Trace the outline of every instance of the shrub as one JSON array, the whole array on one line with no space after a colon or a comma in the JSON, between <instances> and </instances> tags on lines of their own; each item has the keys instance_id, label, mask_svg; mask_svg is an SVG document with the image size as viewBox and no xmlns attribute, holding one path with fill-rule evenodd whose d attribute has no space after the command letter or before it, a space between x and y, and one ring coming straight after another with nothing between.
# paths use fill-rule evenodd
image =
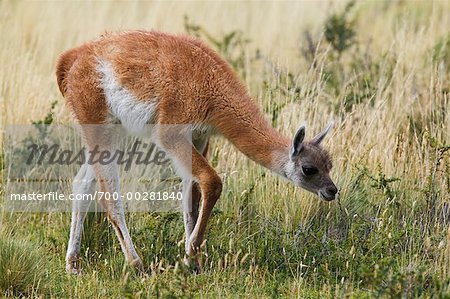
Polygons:
<instances>
[{"instance_id":1,"label":"shrub","mask_svg":"<svg viewBox=\"0 0 450 299\"><path fill-rule=\"evenodd\" d=\"M355 30L353 28L353 22L348 20L348 14L351 10L355 3L354 1L350 1L346 6L343 12L339 14L333 14L326 20L324 34L326 40L338 54L338 57L347 49L351 47L354 43Z\"/></svg>"}]
</instances>

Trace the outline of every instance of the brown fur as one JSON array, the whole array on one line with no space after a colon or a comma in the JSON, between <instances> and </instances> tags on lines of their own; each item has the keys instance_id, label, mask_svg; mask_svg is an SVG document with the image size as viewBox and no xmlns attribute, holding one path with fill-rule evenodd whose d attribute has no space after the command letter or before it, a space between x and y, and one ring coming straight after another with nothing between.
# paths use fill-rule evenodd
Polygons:
<instances>
[{"instance_id":1,"label":"brown fur","mask_svg":"<svg viewBox=\"0 0 450 299\"><path fill-rule=\"evenodd\" d=\"M105 123L108 111L103 92L99 85L99 75L96 70L96 61L93 55L91 45L87 44L84 46L70 50L62 54L57 64L57 82L62 93L66 98L68 107L73 113L75 117L80 124L101 124Z\"/></svg>"},{"instance_id":2,"label":"brown fur","mask_svg":"<svg viewBox=\"0 0 450 299\"><path fill-rule=\"evenodd\" d=\"M77 49L72 49L68 51L67 51L61 55L57 63L56 72L57 81L60 92L64 95L65 95L66 91L66 76L69 71L77 58L79 54L79 50Z\"/></svg>"},{"instance_id":3,"label":"brown fur","mask_svg":"<svg viewBox=\"0 0 450 299\"><path fill-rule=\"evenodd\" d=\"M200 41L191 37L170 35L158 32L133 31L116 34L106 34L96 40L62 54L57 67L58 83L78 121L82 123L101 123L105 121L107 109L101 90L98 86L99 77L95 70L97 58L101 57L113 63L113 67L120 82L140 100L148 101L158 97L158 113L157 122L163 124L209 124L228 139L250 158L271 169L272 160L270 153L274 150L280 149L284 150L289 147L289 140L281 135L270 126L259 109L227 62Z\"/></svg>"}]
</instances>

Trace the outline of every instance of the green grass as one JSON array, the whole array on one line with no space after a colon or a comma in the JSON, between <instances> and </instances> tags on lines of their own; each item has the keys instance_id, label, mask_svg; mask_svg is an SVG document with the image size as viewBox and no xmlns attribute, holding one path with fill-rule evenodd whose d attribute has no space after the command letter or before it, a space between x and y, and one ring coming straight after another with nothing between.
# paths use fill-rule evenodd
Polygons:
<instances>
[{"instance_id":1,"label":"green grass","mask_svg":"<svg viewBox=\"0 0 450 299\"><path fill-rule=\"evenodd\" d=\"M41 291L45 291L48 287L52 279L49 271L44 271L47 264L45 260L47 254L32 243L25 240L17 238L12 234L1 232L0 237L0 289L8 296L20 296L33 295L37 290Z\"/></svg>"},{"instance_id":2,"label":"green grass","mask_svg":"<svg viewBox=\"0 0 450 299\"><path fill-rule=\"evenodd\" d=\"M437 271L436 267L449 260L441 255L447 249L445 244L447 229L439 220L427 220L424 216L427 211L426 206L410 208L399 206L387 196L379 205L358 214L346 203L341 210L335 205L321 207L308 223L296 223L288 228L279 219L262 217L247 210L234 214L216 210L210 222L207 245L203 253L204 273L195 276L183 266L182 259L184 252L182 220L180 215L171 213L130 215L128 221L137 250L143 258L148 276L140 277L126 266L114 235L101 214L91 214L82 252L83 273L81 277L69 276L64 273L64 258L69 226L69 214L4 214L4 223L13 228L16 236L32 236L36 239L25 242L11 240L0 242L1 259L0 268L3 273L2 288L8 290L7 295L27 292L58 297L86 297L123 296L138 297L159 296L163 298L200 296L253 297L293 296L314 297L350 295L355 297L368 296L421 296L427 294L443 294L448 292L448 279ZM17 268L27 272L24 278L5 284L9 279L5 272ZM372 187L368 187L367 193L381 197L385 196L373 191ZM257 202L255 196L249 196L248 207ZM35 284L36 276L43 284Z\"/></svg>"}]
</instances>

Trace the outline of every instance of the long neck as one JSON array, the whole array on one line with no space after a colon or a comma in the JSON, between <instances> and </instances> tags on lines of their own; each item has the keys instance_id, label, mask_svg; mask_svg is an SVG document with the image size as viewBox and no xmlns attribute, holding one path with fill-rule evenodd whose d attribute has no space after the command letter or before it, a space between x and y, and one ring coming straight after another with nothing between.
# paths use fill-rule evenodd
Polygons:
<instances>
[{"instance_id":1,"label":"long neck","mask_svg":"<svg viewBox=\"0 0 450 299\"><path fill-rule=\"evenodd\" d=\"M214 119L214 124L220 133L231 142L244 154L250 159L280 175L284 175L284 167L288 159L289 148L291 141L273 128L268 122L259 108L253 100L249 96L228 102L225 107L221 107L220 111L216 111Z\"/></svg>"}]
</instances>

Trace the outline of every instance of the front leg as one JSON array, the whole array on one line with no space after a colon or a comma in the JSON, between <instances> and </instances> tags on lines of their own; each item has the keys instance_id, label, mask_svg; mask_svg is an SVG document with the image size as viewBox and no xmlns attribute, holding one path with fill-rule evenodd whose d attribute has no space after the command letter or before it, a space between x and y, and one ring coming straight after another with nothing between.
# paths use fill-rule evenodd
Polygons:
<instances>
[{"instance_id":1,"label":"front leg","mask_svg":"<svg viewBox=\"0 0 450 299\"><path fill-rule=\"evenodd\" d=\"M199 189L199 185L190 178L188 179L183 179L183 185L182 183L183 193L183 214L185 229L185 238L186 240L185 245L186 253L188 253L190 245L189 238L193 230L198 218L198 214L199 204L201 197L201 193ZM206 158L208 152L209 144L209 139L203 136L192 141L195 148L202 156Z\"/></svg>"},{"instance_id":2,"label":"front leg","mask_svg":"<svg viewBox=\"0 0 450 299\"><path fill-rule=\"evenodd\" d=\"M222 183L220 178L214 170L208 165L210 167L205 167L202 172L198 177L198 182L203 199L198 218L194 228L189 238L188 243L189 243L187 252L189 256L198 256L200 251L200 247L204 240L204 236L207 224L213 208L221 194L222 188Z\"/></svg>"},{"instance_id":3,"label":"front leg","mask_svg":"<svg viewBox=\"0 0 450 299\"><path fill-rule=\"evenodd\" d=\"M183 198L183 215L185 230L185 236L186 240L185 244L186 254L189 250L189 238L193 230L198 218L198 213L199 203L201 195L198 186L198 184L189 179L184 179L182 183L183 195L182 200Z\"/></svg>"},{"instance_id":4,"label":"front leg","mask_svg":"<svg viewBox=\"0 0 450 299\"><path fill-rule=\"evenodd\" d=\"M213 208L221 193L222 189L222 183L219 176L205 158L184 136L180 135L179 130L169 127L161 127L155 134L158 140L158 144L170 157L174 163L179 174L183 177L185 181L193 181L197 183L202 198L202 202L198 218L192 231L187 239L186 250L188 256L193 257L198 261L200 246L203 241L207 223ZM191 221L196 214L189 210L189 201L186 200L184 206L186 206L186 213L192 212L188 217L192 216ZM186 232L188 234L192 227L191 223L187 221Z\"/></svg>"}]
</instances>

